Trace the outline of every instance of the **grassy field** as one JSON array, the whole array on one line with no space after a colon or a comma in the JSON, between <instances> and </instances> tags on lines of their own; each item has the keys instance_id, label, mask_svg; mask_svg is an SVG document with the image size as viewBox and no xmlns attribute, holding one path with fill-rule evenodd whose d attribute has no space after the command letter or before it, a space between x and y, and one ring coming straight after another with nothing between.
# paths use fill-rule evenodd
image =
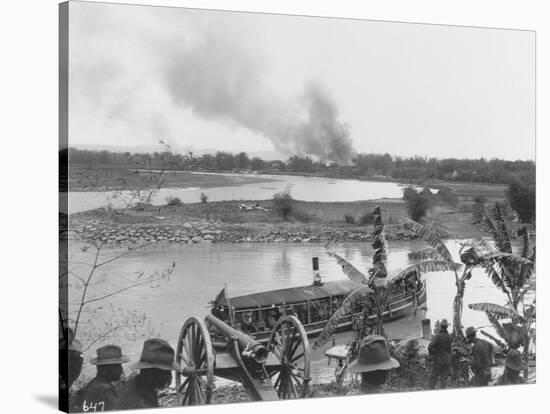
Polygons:
<instances>
[{"instance_id":1,"label":"grassy field","mask_svg":"<svg viewBox=\"0 0 550 414\"><path fill-rule=\"evenodd\" d=\"M154 188L176 188L199 187L203 188L238 185L272 181L271 179L261 176L238 176L207 174L193 174L189 172L169 172L141 171L124 168L107 167L103 166L92 167L71 165L69 172L69 185L70 191L99 191L149 189Z\"/></svg>"}]
</instances>

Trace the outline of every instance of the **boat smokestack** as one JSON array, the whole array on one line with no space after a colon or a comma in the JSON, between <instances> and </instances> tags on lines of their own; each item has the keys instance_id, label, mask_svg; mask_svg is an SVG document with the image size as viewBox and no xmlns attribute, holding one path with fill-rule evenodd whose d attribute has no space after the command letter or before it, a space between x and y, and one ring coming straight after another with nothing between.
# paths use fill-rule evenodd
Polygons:
<instances>
[{"instance_id":1,"label":"boat smokestack","mask_svg":"<svg viewBox=\"0 0 550 414\"><path fill-rule=\"evenodd\" d=\"M320 275L319 264L319 258L317 257L313 257L312 259L313 273L313 285L318 286L322 285L321 274Z\"/></svg>"}]
</instances>

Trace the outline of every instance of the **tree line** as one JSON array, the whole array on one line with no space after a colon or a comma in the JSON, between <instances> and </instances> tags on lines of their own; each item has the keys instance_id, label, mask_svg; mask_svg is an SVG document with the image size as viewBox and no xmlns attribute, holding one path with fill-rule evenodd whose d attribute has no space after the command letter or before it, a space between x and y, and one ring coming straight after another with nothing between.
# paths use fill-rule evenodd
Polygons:
<instances>
[{"instance_id":1,"label":"tree line","mask_svg":"<svg viewBox=\"0 0 550 414\"><path fill-rule=\"evenodd\" d=\"M184 154L168 151L148 153L139 153L84 150L69 148L69 158L72 163L92 165L111 165L150 168L201 171L230 171L234 170L273 171L307 173L330 173L346 176L382 176L412 182L437 179L449 181L460 181L511 184L517 181L534 180L535 174L535 162L520 160L512 161L497 159L459 159L451 158L441 159L416 156L412 157L399 157L388 154L358 154L349 165L344 166L313 159L307 156L292 155L285 160L265 160L259 157L250 157L246 152L232 153L221 151L211 154L196 155L191 152Z\"/></svg>"}]
</instances>

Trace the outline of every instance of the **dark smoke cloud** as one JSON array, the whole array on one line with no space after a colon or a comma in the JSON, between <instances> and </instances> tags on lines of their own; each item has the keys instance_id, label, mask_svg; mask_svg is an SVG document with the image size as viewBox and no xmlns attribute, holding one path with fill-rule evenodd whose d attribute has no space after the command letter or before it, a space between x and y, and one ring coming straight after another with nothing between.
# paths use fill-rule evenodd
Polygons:
<instances>
[{"instance_id":1,"label":"dark smoke cloud","mask_svg":"<svg viewBox=\"0 0 550 414\"><path fill-rule=\"evenodd\" d=\"M295 154L315 156L323 160L329 160L347 164L353 156L354 152L348 126L339 120L338 108L327 90L318 82L307 83L301 93L294 97L288 98L279 96L268 88L261 60L254 52L253 48L247 48L243 42L237 42L229 36L210 34L204 37L193 47L187 50L174 52L162 70L168 91L175 103L191 108L194 113L206 119L215 119L252 130L267 137L279 152L289 155Z\"/></svg>"}]
</instances>

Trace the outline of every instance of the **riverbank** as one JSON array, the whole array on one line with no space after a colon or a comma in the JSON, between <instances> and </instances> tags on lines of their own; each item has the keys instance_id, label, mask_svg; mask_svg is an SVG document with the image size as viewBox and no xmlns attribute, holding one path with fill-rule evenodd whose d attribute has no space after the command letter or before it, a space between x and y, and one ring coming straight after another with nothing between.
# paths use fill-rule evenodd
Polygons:
<instances>
[{"instance_id":1,"label":"riverbank","mask_svg":"<svg viewBox=\"0 0 550 414\"><path fill-rule=\"evenodd\" d=\"M240 174L231 175L225 174L204 174L188 171L168 171L152 170L107 166L85 166L71 165L69 172L69 188L71 192L94 191L147 191L158 188L193 188L197 187L204 188L236 186L261 182L270 182L274 180L265 176L253 174L244 175Z\"/></svg>"},{"instance_id":2,"label":"riverbank","mask_svg":"<svg viewBox=\"0 0 550 414\"><path fill-rule=\"evenodd\" d=\"M401 199L384 199L371 201L322 203L314 202L294 201L293 207L295 214L290 216L288 221L283 220L273 209L273 200L253 201L239 201L196 203L173 206L155 206L143 204L127 209L110 211L104 208L73 214L69 218L69 237L78 240L99 240L115 246L126 245L132 246L161 243L212 243L221 242L244 243L287 242L304 243L324 243L330 240L339 242L370 241L372 219L369 215L378 204L382 208L387 240L410 240L416 238L415 234L402 227L402 218L407 216L406 206ZM434 206L424 220L443 237L460 238L472 238L479 235L479 230L472 222L471 205L463 202L458 207ZM241 210L242 205L258 206L250 211Z\"/></svg>"}]
</instances>

